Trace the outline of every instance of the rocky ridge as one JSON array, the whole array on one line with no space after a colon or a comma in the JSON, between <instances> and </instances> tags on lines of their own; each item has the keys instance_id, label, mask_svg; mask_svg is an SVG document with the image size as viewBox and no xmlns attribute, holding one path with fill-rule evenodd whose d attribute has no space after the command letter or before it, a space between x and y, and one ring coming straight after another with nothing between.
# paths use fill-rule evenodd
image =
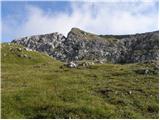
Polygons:
<instances>
[{"instance_id":1,"label":"rocky ridge","mask_svg":"<svg viewBox=\"0 0 160 120\"><path fill-rule=\"evenodd\" d=\"M85 60L94 61L101 61L113 63L131 63L149 61L153 60L158 61L159 41L159 31L145 33L132 35L97 35L83 31L77 28L72 28L71 30L66 37L63 35L56 32L56 33L47 34L41 35L36 35L28 37L26 37L14 40L11 42L14 43L20 44L31 50L35 50L41 52L43 52L55 58L64 62L75 61L81 61Z\"/></svg>"}]
</instances>

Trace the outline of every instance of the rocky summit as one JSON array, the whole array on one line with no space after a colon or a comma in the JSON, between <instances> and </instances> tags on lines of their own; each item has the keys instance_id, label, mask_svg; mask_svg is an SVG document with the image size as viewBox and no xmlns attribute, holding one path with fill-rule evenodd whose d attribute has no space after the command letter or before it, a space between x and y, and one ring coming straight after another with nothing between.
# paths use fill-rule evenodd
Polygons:
<instances>
[{"instance_id":1,"label":"rocky summit","mask_svg":"<svg viewBox=\"0 0 160 120\"><path fill-rule=\"evenodd\" d=\"M71 61L91 60L92 61L102 61L112 63L131 63L149 61L153 61L151 60L157 61L158 59L159 43L159 31L149 32L140 34L128 35L98 35L86 32L77 28L72 28L71 30L66 37L63 35L56 32L56 33L47 34L41 35L36 35L13 40L12 43L15 43L20 44L24 46L28 49L46 53L46 54L64 62Z\"/></svg>"}]
</instances>

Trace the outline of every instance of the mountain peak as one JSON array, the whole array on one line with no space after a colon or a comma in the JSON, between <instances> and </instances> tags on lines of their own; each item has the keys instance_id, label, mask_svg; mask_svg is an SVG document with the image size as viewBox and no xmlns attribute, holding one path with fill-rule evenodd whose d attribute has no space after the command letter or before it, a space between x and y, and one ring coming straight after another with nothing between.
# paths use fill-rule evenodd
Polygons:
<instances>
[{"instance_id":1,"label":"mountain peak","mask_svg":"<svg viewBox=\"0 0 160 120\"><path fill-rule=\"evenodd\" d=\"M80 28L74 27L70 30L73 31L83 31L79 29Z\"/></svg>"},{"instance_id":2,"label":"mountain peak","mask_svg":"<svg viewBox=\"0 0 160 120\"><path fill-rule=\"evenodd\" d=\"M86 32L78 28L74 27L73 27L68 34L72 33L77 34L82 34Z\"/></svg>"}]
</instances>

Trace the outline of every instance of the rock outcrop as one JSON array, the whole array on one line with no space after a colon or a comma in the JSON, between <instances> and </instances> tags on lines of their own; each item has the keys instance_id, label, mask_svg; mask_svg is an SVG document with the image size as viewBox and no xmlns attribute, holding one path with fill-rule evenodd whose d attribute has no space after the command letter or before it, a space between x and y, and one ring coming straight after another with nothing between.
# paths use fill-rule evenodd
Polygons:
<instances>
[{"instance_id":1,"label":"rock outcrop","mask_svg":"<svg viewBox=\"0 0 160 120\"><path fill-rule=\"evenodd\" d=\"M18 39L11 41L14 43L20 44L24 46L29 50L35 50L41 52L43 52L60 60L64 60L66 58L64 52L63 54L61 49L60 51L59 48L63 48L63 46L62 46L64 41L66 40L65 36L63 36L63 35L56 32L56 33L47 34L43 35L36 35L28 37L26 37Z\"/></svg>"},{"instance_id":2,"label":"rock outcrop","mask_svg":"<svg viewBox=\"0 0 160 120\"><path fill-rule=\"evenodd\" d=\"M154 60L158 60L159 40L159 31L145 33L132 35L97 35L86 32L81 30L77 28L72 28L67 37L63 36L63 35L58 33L54 33L42 35L38 35L27 37L22 38L15 40L11 41L14 43L20 44L24 46L29 49L34 50L45 53L56 58L57 59L65 62L76 61L86 60L99 61L115 63L127 63L140 62Z\"/></svg>"}]
</instances>

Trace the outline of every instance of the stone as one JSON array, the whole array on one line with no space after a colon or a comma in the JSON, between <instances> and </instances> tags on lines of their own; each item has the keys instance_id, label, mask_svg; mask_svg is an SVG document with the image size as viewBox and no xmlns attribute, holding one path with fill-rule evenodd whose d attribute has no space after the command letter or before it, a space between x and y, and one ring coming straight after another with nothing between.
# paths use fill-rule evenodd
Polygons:
<instances>
[{"instance_id":1,"label":"stone","mask_svg":"<svg viewBox=\"0 0 160 120\"><path fill-rule=\"evenodd\" d=\"M32 49L26 48L24 49L27 51L34 51Z\"/></svg>"},{"instance_id":2,"label":"stone","mask_svg":"<svg viewBox=\"0 0 160 120\"><path fill-rule=\"evenodd\" d=\"M28 58L28 55L24 54L23 56L24 58Z\"/></svg>"},{"instance_id":3,"label":"stone","mask_svg":"<svg viewBox=\"0 0 160 120\"><path fill-rule=\"evenodd\" d=\"M91 61L90 65L94 65L96 63L92 62Z\"/></svg>"},{"instance_id":4,"label":"stone","mask_svg":"<svg viewBox=\"0 0 160 120\"><path fill-rule=\"evenodd\" d=\"M75 68L79 66L74 62L72 61L70 62L64 64L64 65L71 68Z\"/></svg>"},{"instance_id":5,"label":"stone","mask_svg":"<svg viewBox=\"0 0 160 120\"><path fill-rule=\"evenodd\" d=\"M98 60L97 64L98 63L102 64L106 61L112 63L133 63L153 60L158 61L159 57L159 50L158 52L159 44L159 31L150 32L146 33L131 35L98 35L89 33L84 31L77 28L72 28L70 32L68 33L67 37L59 33L55 33L40 35L36 35L17 39L12 41L12 43L20 44L24 46L25 46L27 51L36 51L45 53L63 62L68 60L71 61L89 60L93 61ZM113 38L111 39L107 39L111 37Z\"/></svg>"},{"instance_id":6,"label":"stone","mask_svg":"<svg viewBox=\"0 0 160 120\"><path fill-rule=\"evenodd\" d=\"M143 68L139 68L141 69L134 70L137 74L141 74L145 75L152 74L158 74L158 70L154 69Z\"/></svg>"},{"instance_id":7,"label":"stone","mask_svg":"<svg viewBox=\"0 0 160 120\"><path fill-rule=\"evenodd\" d=\"M101 64L105 63L103 61L99 61L100 65Z\"/></svg>"},{"instance_id":8,"label":"stone","mask_svg":"<svg viewBox=\"0 0 160 120\"><path fill-rule=\"evenodd\" d=\"M132 93L132 91L129 91L130 96Z\"/></svg>"},{"instance_id":9,"label":"stone","mask_svg":"<svg viewBox=\"0 0 160 120\"><path fill-rule=\"evenodd\" d=\"M9 48L9 51L12 51L13 49L14 48Z\"/></svg>"},{"instance_id":10,"label":"stone","mask_svg":"<svg viewBox=\"0 0 160 120\"><path fill-rule=\"evenodd\" d=\"M22 50L22 48L17 48L17 51L21 52Z\"/></svg>"},{"instance_id":11,"label":"stone","mask_svg":"<svg viewBox=\"0 0 160 120\"><path fill-rule=\"evenodd\" d=\"M149 72L149 70L147 68L145 71L145 74L148 74Z\"/></svg>"},{"instance_id":12,"label":"stone","mask_svg":"<svg viewBox=\"0 0 160 120\"><path fill-rule=\"evenodd\" d=\"M142 69L133 70L138 74L146 74L146 70L148 74L148 70L144 68L140 68Z\"/></svg>"},{"instance_id":13,"label":"stone","mask_svg":"<svg viewBox=\"0 0 160 120\"><path fill-rule=\"evenodd\" d=\"M20 54L16 54L18 58L19 57L24 57Z\"/></svg>"}]
</instances>

